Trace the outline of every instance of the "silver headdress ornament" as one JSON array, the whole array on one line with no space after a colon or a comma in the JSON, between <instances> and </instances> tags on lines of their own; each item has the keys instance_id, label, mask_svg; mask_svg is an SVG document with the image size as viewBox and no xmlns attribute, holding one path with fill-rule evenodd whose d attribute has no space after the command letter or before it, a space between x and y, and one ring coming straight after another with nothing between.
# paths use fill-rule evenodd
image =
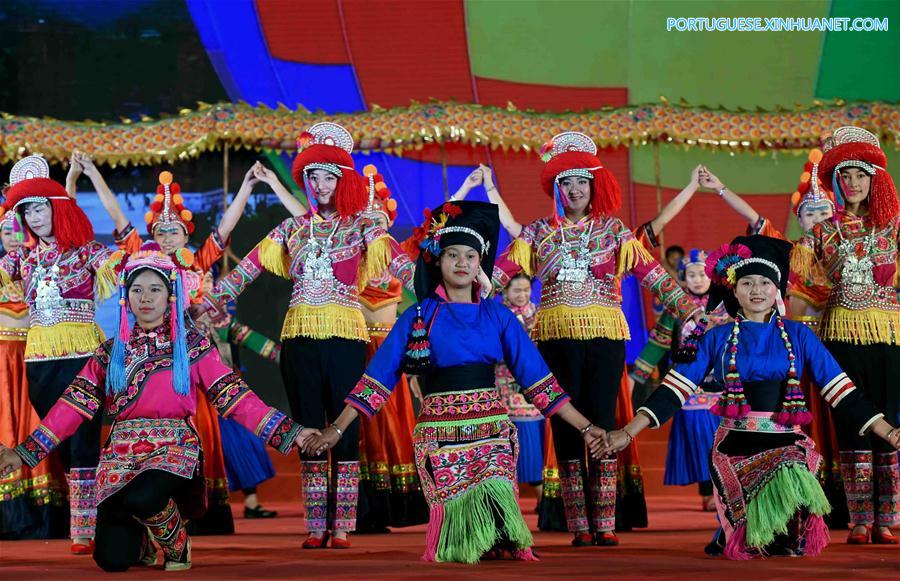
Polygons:
<instances>
[{"instance_id":1,"label":"silver headdress ornament","mask_svg":"<svg viewBox=\"0 0 900 581\"><path fill-rule=\"evenodd\" d=\"M37 178L49 178L50 174L49 164L41 155L30 155L15 163L10 172L10 185L14 185L25 180Z\"/></svg>"}]
</instances>

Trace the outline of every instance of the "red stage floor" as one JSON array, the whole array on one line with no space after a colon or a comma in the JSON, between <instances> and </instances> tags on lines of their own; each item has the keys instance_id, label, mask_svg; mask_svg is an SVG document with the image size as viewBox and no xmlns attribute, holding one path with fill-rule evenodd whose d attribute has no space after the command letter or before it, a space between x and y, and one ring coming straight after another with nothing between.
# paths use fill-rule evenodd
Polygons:
<instances>
[{"instance_id":1,"label":"red stage floor","mask_svg":"<svg viewBox=\"0 0 900 581\"><path fill-rule=\"evenodd\" d=\"M320 578L325 579L388 579L405 578L456 579L465 576L501 579L525 578L566 579L608 578L627 579L690 577L706 574L718 579L897 579L900 574L900 548L875 546L851 547L843 543L844 531L834 531L835 541L821 557L806 559L773 559L750 562L731 562L706 557L701 550L713 531L713 515L698 511L698 497L683 495L650 497L651 529L621 534L622 546L615 548L571 548L568 533L536 533L535 538L541 562L486 562L476 566L424 563L418 560L424 544L424 527L401 529L389 535L352 537L354 548L344 551L333 550L301 551L303 527L299 506L290 502L270 505L282 513L277 519L266 521L236 519L237 535L194 538L193 569L185 573L165 573L160 570L133 569L126 574L129 578L260 579ZM8 542L0 543L0 575L4 581L15 579L93 579L104 576L89 557L68 556L68 540ZM528 523L535 529L535 516L531 513ZM526 507L533 507L533 498L523 500Z\"/></svg>"}]
</instances>

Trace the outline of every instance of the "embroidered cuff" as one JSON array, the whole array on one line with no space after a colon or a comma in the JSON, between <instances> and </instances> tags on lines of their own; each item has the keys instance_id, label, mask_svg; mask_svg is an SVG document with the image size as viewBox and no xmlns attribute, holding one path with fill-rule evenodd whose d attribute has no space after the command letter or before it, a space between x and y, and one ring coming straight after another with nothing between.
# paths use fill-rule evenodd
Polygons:
<instances>
[{"instance_id":1,"label":"embroidered cuff","mask_svg":"<svg viewBox=\"0 0 900 581\"><path fill-rule=\"evenodd\" d=\"M23 442L14 448L14 450L28 467L34 468L58 446L59 440L53 432L47 427L42 424Z\"/></svg>"},{"instance_id":2,"label":"embroidered cuff","mask_svg":"<svg viewBox=\"0 0 900 581\"><path fill-rule=\"evenodd\" d=\"M668 372L662 382L663 385L671 390L678 398L682 406L690 396L697 391L697 385L687 378L673 369Z\"/></svg>"},{"instance_id":3,"label":"embroidered cuff","mask_svg":"<svg viewBox=\"0 0 900 581\"><path fill-rule=\"evenodd\" d=\"M304 427L285 415L284 413L272 408L266 415L260 423L255 433L268 444L283 454L289 453L293 447L297 436Z\"/></svg>"},{"instance_id":4,"label":"embroidered cuff","mask_svg":"<svg viewBox=\"0 0 900 581\"><path fill-rule=\"evenodd\" d=\"M391 391L373 378L367 375L363 376L345 400L345 403L353 407L361 413L370 418L380 409L391 395Z\"/></svg>"},{"instance_id":5,"label":"embroidered cuff","mask_svg":"<svg viewBox=\"0 0 900 581\"><path fill-rule=\"evenodd\" d=\"M654 249L659 247L660 245L659 241L652 227L651 222L646 222L639 228L643 233L650 247Z\"/></svg>"},{"instance_id":6,"label":"embroidered cuff","mask_svg":"<svg viewBox=\"0 0 900 581\"><path fill-rule=\"evenodd\" d=\"M846 373L842 372L826 384L821 391L822 396L830 406L835 407L848 395L855 390L855 385Z\"/></svg>"},{"instance_id":7,"label":"embroidered cuff","mask_svg":"<svg viewBox=\"0 0 900 581\"><path fill-rule=\"evenodd\" d=\"M535 406L545 417L549 417L556 413L560 407L570 400L570 397L563 389L551 373L544 378L522 392L525 398Z\"/></svg>"}]
</instances>

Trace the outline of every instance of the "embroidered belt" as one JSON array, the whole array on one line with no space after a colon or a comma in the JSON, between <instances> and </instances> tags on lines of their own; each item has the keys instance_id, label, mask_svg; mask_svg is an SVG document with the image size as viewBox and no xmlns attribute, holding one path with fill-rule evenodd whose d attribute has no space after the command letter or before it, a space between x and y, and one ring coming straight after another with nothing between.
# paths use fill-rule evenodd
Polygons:
<instances>
[{"instance_id":1,"label":"embroidered belt","mask_svg":"<svg viewBox=\"0 0 900 581\"><path fill-rule=\"evenodd\" d=\"M0 340L4 340L8 341L12 340L17 341L26 341L28 333L28 328L0 327Z\"/></svg>"},{"instance_id":2,"label":"embroidered belt","mask_svg":"<svg viewBox=\"0 0 900 581\"><path fill-rule=\"evenodd\" d=\"M802 431L799 425L790 426L786 426L776 423L773 418L774 414L770 412L749 412L744 418L722 418L720 426L723 430L730 431L759 432L764 433L799 433Z\"/></svg>"},{"instance_id":3,"label":"embroidered belt","mask_svg":"<svg viewBox=\"0 0 900 581\"><path fill-rule=\"evenodd\" d=\"M95 315L95 304L93 300L83 299L63 299L55 308L49 309L40 309L32 307L30 313L32 326L42 326L47 327L66 322L77 323L90 323L94 321Z\"/></svg>"}]
</instances>

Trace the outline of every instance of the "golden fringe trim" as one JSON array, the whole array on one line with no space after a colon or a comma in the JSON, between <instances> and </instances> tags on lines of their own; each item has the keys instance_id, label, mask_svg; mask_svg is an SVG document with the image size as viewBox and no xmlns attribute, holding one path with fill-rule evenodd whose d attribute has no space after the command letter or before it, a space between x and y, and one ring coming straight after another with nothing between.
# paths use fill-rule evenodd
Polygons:
<instances>
[{"instance_id":1,"label":"golden fringe trim","mask_svg":"<svg viewBox=\"0 0 900 581\"><path fill-rule=\"evenodd\" d=\"M648 264L655 261L654 257L651 255L640 241L636 239L631 239L621 246L617 258L617 263L616 276L620 278L626 271L630 271L640 264Z\"/></svg>"},{"instance_id":2,"label":"golden fringe trim","mask_svg":"<svg viewBox=\"0 0 900 581\"><path fill-rule=\"evenodd\" d=\"M576 308L564 306L538 310L535 327L533 332L535 340L572 339L586 340L596 338L619 339L630 339L630 333L626 319L621 309L599 306L592 306L581 308Z\"/></svg>"},{"instance_id":3,"label":"golden fringe trim","mask_svg":"<svg viewBox=\"0 0 900 581\"><path fill-rule=\"evenodd\" d=\"M533 251L531 245L521 238L516 238L511 245L507 258L512 262L520 267L527 276L532 277L534 272L533 263Z\"/></svg>"},{"instance_id":4,"label":"golden fringe trim","mask_svg":"<svg viewBox=\"0 0 900 581\"><path fill-rule=\"evenodd\" d=\"M367 245L364 261L365 267L365 278L361 278L359 282L365 287L369 280L382 276L385 271L389 266L393 258L391 246L391 240L389 236L382 236L371 243Z\"/></svg>"},{"instance_id":5,"label":"golden fringe trim","mask_svg":"<svg viewBox=\"0 0 900 581\"><path fill-rule=\"evenodd\" d=\"M819 327L819 336L823 341L832 340L864 345L875 344L885 344L896 345L900 344L900 312L894 311L886 311L874 308L857 311L837 307L825 312Z\"/></svg>"},{"instance_id":6,"label":"golden fringe trim","mask_svg":"<svg viewBox=\"0 0 900 581\"><path fill-rule=\"evenodd\" d=\"M14 282L12 278L6 270L0 267L0 287L4 287L14 284Z\"/></svg>"},{"instance_id":7,"label":"golden fringe trim","mask_svg":"<svg viewBox=\"0 0 900 581\"><path fill-rule=\"evenodd\" d=\"M97 271L94 283L94 290L96 299L102 301L116 294L118 287L118 277L112 260L107 260Z\"/></svg>"},{"instance_id":8,"label":"golden fringe trim","mask_svg":"<svg viewBox=\"0 0 900 581\"><path fill-rule=\"evenodd\" d=\"M258 245L258 253L260 264L264 269L273 274L289 280L290 278L290 258L283 246L266 237Z\"/></svg>"},{"instance_id":9,"label":"golden fringe trim","mask_svg":"<svg viewBox=\"0 0 900 581\"><path fill-rule=\"evenodd\" d=\"M790 256L790 269L803 281L814 280L814 269L817 259L814 252L807 247L795 244Z\"/></svg>"},{"instance_id":10,"label":"golden fringe trim","mask_svg":"<svg viewBox=\"0 0 900 581\"><path fill-rule=\"evenodd\" d=\"M25 359L53 359L87 355L93 353L96 349L105 339L103 332L95 323L59 323L50 327L34 326L29 329L25 354Z\"/></svg>"},{"instance_id":11,"label":"golden fringe trim","mask_svg":"<svg viewBox=\"0 0 900 581\"><path fill-rule=\"evenodd\" d=\"M281 334L282 340L297 337L307 337L317 339L326 339L334 337L368 342L369 336L366 327L366 321L361 311L357 308L329 304L320 307L305 305L300 305L290 308L286 315Z\"/></svg>"}]
</instances>

